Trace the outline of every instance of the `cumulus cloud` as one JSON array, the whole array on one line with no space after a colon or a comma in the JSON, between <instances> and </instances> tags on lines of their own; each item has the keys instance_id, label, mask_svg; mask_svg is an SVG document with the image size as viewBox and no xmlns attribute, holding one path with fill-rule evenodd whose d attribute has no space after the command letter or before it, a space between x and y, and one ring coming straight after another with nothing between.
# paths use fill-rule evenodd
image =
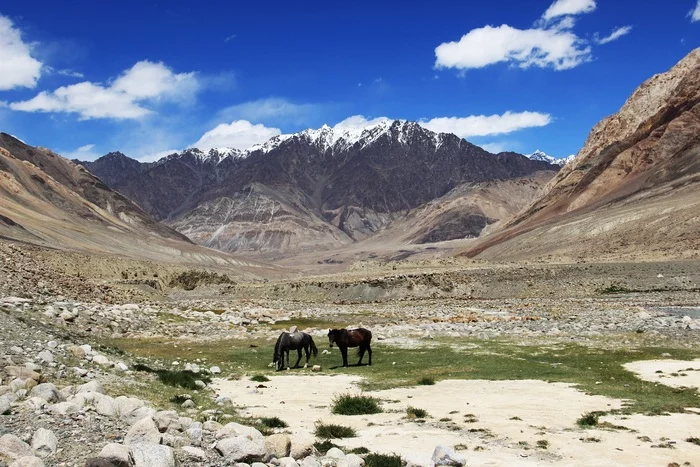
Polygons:
<instances>
[{"instance_id":1,"label":"cumulus cloud","mask_svg":"<svg viewBox=\"0 0 700 467\"><path fill-rule=\"evenodd\" d=\"M484 67L501 62L509 62L522 68L536 67L563 70L573 68L591 59L591 48L573 32L563 27L556 27L548 29L538 28L522 30L504 24L498 27L488 26L472 30L456 42L443 43L435 49L437 68L471 69Z\"/></svg>"},{"instance_id":2,"label":"cumulus cloud","mask_svg":"<svg viewBox=\"0 0 700 467\"><path fill-rule=\"evenodd\" d=\"M261 124L253 124L246 120L235 120L229 124L223 123L206 132L193 146L205 151L212 148L225 147L240 149L246 149L256 144L264 143L271 138L281 134L280 128L271 128Z\"/></svg>"},{"instance_id":3,"label":"cumulus cloud","mask_svg":"<svg viewBox=\"0 0 700 467\"><path fill-rule=\"evenodd\" d=\"M614 41L627 34L632 31L632 26L624 26L614 29L611 34L605 37L601 38L596 34L594 38L595 42L601 45L609 43Z\"/></svg>"},{"instance_id":4,"label":"cumulus cloud","mask_svg":"<svg viewBox=\"0 0 700 467\"><path fill-rule=\"evenodd\" d=\"M15 28L13 22L7 17L0 15L0 62L2 65L0 72L0 90L8 90L20 87L34 88L41 74L42 68L42 63L31 56L31 49L29 45L22 40L20 29Z\"/></svg>"},{"instance_id":5,"label":"cumulus cloud","mask_svg":"<svg viewBox=\"0 0 700 467\"><path fill-rule=\"evenodd\" d=\"M10 103L10 109L29 112L54 112L77 113L82 120L102 118L121 119L138 119L153 113L152 104L164 101L169 101L182 103L191 101L199 88L196 72L175 74L164 63L156 63L148 61L140 61L107 85L87 81L67 86L63 86L51 92L43 91L33 98L25 101Z\"/></svg>"},{"instance_id":6,"label":"cumulus cloud","mask_svg":"<svg viewBox=\"0 0 700 467\"><path fill-rule=\"evenodd\" d=\"M380 117L369 119L361 115L355 115L350 117L349 117L340 122L336 124L333 128L339 130L360 130L378 125L379 124L386 121L390 121L389 117Z\"/></svg>"},{"instance_id":7,"label":"cumulus cloud","mask_svg":"<svg viewBox=\"0 0 700 467\"><path fill-rule=\"evenodd\" d=\"M68 151L61 151L60 153L65 157L69 159L75 159L83 161L91 161L101 156L95 150L95 144L87 144L82 146L81 146L74 150Z\"/></svg>"},{"instance_id":8,"label":"cumulus cloud","mask_svg":"<svg viewBox=\"0 0 700 467\"><path fill-rule=\"evenodd\" d=\"M438 133L452 133L463 138L505 134L528 128L547 126L552 120L551 115L542 113L526 111L522 112L514 112L508 111L501 115L496 114L488 116L484 115L461 117L442 117L429 120L422 120L418 122L421 126Z\"/></svg>"},{"instance_id":9,"label":"cumulus cloud","mask_svg":"<svg viewBox=\"0 0 700 467\"><path fill-rule=\"evenodd\" d=\"M698 0L697 4L694 9L689 12L689 16L691 17L691 22L693 22L700 21L700 0Z\"/></svg>"},{"instance_id":10,"label":"cumulus cloud","mask_svg":"<svg viewBox=\"0 0 700 467\"><path fill-rule=\"evenodd\" d=\"M557 0L550 5L543 15L543 19L548 20L562 16L575 15L589 13L596 9L596 4L595 0Z\"/></svg>"}]
</instances>

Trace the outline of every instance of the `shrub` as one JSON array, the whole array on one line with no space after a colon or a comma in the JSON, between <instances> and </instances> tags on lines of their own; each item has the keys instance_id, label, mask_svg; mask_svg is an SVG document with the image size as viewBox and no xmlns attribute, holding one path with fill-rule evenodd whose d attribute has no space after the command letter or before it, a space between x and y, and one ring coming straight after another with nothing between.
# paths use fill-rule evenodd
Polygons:
<instances>
[{"instance_id":1,"label":"shrub","mask_svg":"<svg viewBox=\"0 0 700 467\"><path fill-rule=\"evenodd\" d=\"M255 375L251 377L250 376L250 380L256 382L267 382L271 380L267 377L263 375Z\"/></svg>"},{"instance_id":2,"label":"shrub","mask_svg":"<svg viewBox=\"0 0 700 467\"><path fill-rule=\"evenodd\" d=\"M355 437L356 433L354 429L350 427L340 425L330 424L324 424L318 421L315 426L315 435L320 438L325 439L344 438Z\"/></svg>"},{"instance_id":3,"label":"shrub","mask_svg":"<svg viewBox=\"0 0 700 467\"><path fill-rule=\"evenodd\" d=\"M365 457L365 467L402 467L402 463L400 455L392 454L394 455L378 454L373 453L369 454Z\"/></svg>"},{"instance_id":4,"label":"shrub","mask_svg":"<svg viewBox=\"0 0 700 467\"><path fill-rule=\"evenodd\" d=\"M407 409L407 417L411 419L416 418L426 418L428 415L427 410L417 408L410 406Z\"/></svg>"},{"instance_id":5,"label":"shrub","mask_svg":"<svg viewBox=\"0 0 700 467\"><path fill-rule=\"evenodd\" d=\"M436 383L435 382L434 378L430 377L422 377L418 382L419 385L433 385Z\"/></svg>"},{"instance_id":6,"label":"shrub","mask_svg":"<svg viewBox=\"0 0 700 467\"><path fill-rule=\"evenodd\" d=\"M332 413L343 415L355 415L374 414L382 412L378 399L368 396L354 396L347 394L336 397L333 401L332 406Z\"/></svg>"},{"instance_id":7,"label":"shrub","mask_svg":"<svg viewBox=\"0 0 700 467\"><path fill-rule=\"evenodd\" d=\"M601 412L590 412L585 414L576 421L579 427L586 428L593 427L598 425L599 419Z\"/></svg>"},{"instance_id":8,"label":"shrub","mask_svg":"<svg viewBox=\"0 0 700 467\"><path fill-rule=\"evenodd\" d=\"M284 428L288 427L288 424L279 418L277 417L262 417L260 420L263 425L269 428Z\"/></svg>"},{"instance_id":9,"label":"shrub","mask_svg":"<svg viewBox=\"0 0 700 467\"><path fill-rule=\"evenodd\" d=\"M196 374L190 371L185 370L181 371L167 370L156 370L144 364L138 363L134 365L134 370L156 374L159 380L164 384L170 386L193 390L199 389L198 388L194 381L200 380L205 383L209 383L212 381L209 376L201 374Z\"/></svg>"},{"instance_id":10,"label":"shrub","mask_svg":"<svg viewBox=\"0 0 700 467\"><path fill-rule=\"evenodd\" d=\"M316 450L322 455L326 455L327 451L334 447L342 450L342 448L328 440L325 440L321 442L315 442L313 445Z\"/></svg>"}]
</instances>

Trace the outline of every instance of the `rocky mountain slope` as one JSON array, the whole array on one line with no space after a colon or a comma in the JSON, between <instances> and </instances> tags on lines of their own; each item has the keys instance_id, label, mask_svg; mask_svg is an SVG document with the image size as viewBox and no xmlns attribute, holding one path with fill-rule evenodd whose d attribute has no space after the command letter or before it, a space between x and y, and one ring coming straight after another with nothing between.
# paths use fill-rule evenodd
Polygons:
<instances>
[{"instance_id":1,"label":"rocky mountain slope","mask_svg":"<svg viewBox=\"0 0 700 467\"><path fill-rule=\"evenodd\" d=\"M617 113L603 120L593 128L584 146L573 161L565 166L550 182L545 194L510 222L508 229L481 242L466 254L488 256L562 254L573 256L612 256L638 257L653 256L696 257L700 252L700 152L700 49L696 49L666 73L655 75L640 86Z\"/></svg>"},{"instance_id":2,"label":"rocky mountain slope","mask_svg":"<svg viewBox=\"0 0 700 467\"><path fill-rule=\"evenodd\" d=\"M120 154L110 154L96 161L83 164L113 188L134 200L143 208L198 243L227 251L284 252L335 246L365 239L415 208L445 195L461 184L527 176L539 171L552 171L558 168L544 161L534 161L515 153L491 154L452 134L436 134L410 121L385 121L362 130L352 130L324 127L295 134L278 136L243 153L225 154L213 149L206 155L197 149L175 154L153 164L135 164ZM469 229L462 237L473 234Z\"/></svg>"},{"instance_id":3,"label":"rocky mountain slope","mask_svg":"<svg viewBox=\"0 0 700 467\"><path fill-rule=\"evenodd\" d=\"M92 253L108 253L137 258L208 265L245 265L233 257L195 245L180 233L156 221L126 197L112 190L84 168L46 149L31 147L6 134L0 134L0 237L45 246Z\"/></svg>"}]
</instances>

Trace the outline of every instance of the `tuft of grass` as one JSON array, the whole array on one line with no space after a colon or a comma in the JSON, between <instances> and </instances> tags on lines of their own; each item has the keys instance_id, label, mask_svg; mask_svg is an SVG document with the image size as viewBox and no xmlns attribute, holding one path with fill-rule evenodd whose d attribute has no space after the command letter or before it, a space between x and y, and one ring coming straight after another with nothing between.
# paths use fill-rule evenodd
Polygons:
<instances>
[{"instance_id":1,"label":"tuft of grass","mask_svg":"<svg viewBox=\"0 0 700 467\"><path fill-rule=\"evenodd\" d=\"M517 416L514 416L509 419L509 420L522 421L522 419L521 418Z\"/></svg>"},{"instance_id":2,"label":"tuft of grass","mask_svg":"<svg viewBox=\"0 0 700 467\"><path fill-rule=\"evenodd\" d=\"M601 439L596 437L588 437L584 438L581 438L581 441L585 443L600 443L601 441Z\"/></svg>"},{"instance_id":3,"label":"tuft of grass","mask_svg":"<svg viewBox=\"0 0 700 467\"><path fill-rule=\"evenodd\" d=\"M333 424L324 424L321 422L317 422L315 425L315 435L320 438L324 439L347 438L352 437L356 437L356 432L353 428L345 426Z\"/></svg>"},{"instance_id":4,"label":"tuft of grass","mask_svg":"<svg viewBox=\"0 0 700 467\"><path fill-rule=\"evenodd\" d=\"M435 383L435 379L432 377L422 377L422 378L418 380L418 385L434 385Z\"/></svg>"},{"instance_id":5,"label":"tuft of grass","mask_svg":"<svg viewBox=\"0 0 700 467\"><path fill-rule=\"evenodd\" d=\"M690 438L686 438L685 441L700 446L700 438L696 437L688 437Z\"/></svg>"},{"instance_id":6,"label":"tuft of grass","mask_svg":"<svg viewBox=\"0 0 700 467\"><path fill-rule=\"evenodd\" d=\"M626 287L615 284L613 284L609 286L604 288L599 289L599 293L602 294L619 294L630 293L633 291L632 290Z\"/></svg>"},{"instance_id":7,"label":"tuft of grass","mask_svg":"<svg viewBox=\"0 0 700 467\"><path fill-rule=\"evenodd\" d=\"M361 446L361 447L354 448L348 451L344 451L347 453L357 454L358 455L367 454L370 452L368 448L364 447Z\"/></svg>"},{"instance_id":8,"label":"tuft of grass","mask_svg":"<svg viewBox=\"0 0 700 467\"><path fill-rule=\"evenodd\" d=\"M261 417L260 420L261 424L269 428L284 428L288 427L288 424L279 418L277 417Z\"/></svg>"},{"instance_id":9,"label":"tuft of grass","mask_svg":"<svg viewBox=\"0 0 700 467\"><path fill-rule=\"evenodd\" d=\"M415 418L422 419L428 417L428 413L426 410L410 406L407 409L407 418L412 419L417 419Z\"/></svg>"},{"instance_id":10,"label":"tuft of grass","mask_svg":"<svg viewBox=\"0 0 700 467\"><path fill-rule=\"evenodd\" d=\"M326 455L327 451L333 448L337 448L342 450L342 448L328 440L325 440L321 442L315 442L313 445L316 450L322 455Z\"/></svg>"},{"instance_id":11,"label":"tuft of grass","mask_svg":"<svg viewBox=\"0 0 700 467\"><path fill-rule=\"evenodd\" d=\"M400 456L395 454L390 455L382 454L370 453L365 458L365 467L402 467L402 462Z\"/></svg>"},{"instance_id":12,"label":"tuft of grass","mask_svg":"<svg viewBox=\"0 0 700 467\"><path fill-rule=\"evenodd\" d=\"M597 426L599 422L599 417L603 413L595 411L591 412L585 414L577 420L577 425L583 428L589 428Z\"/></svg>"},{"instance_id":13,"label":"tuft of grass","mask_svg":"<svg viewBox=\"0 0 700 467\"><path fill-rule=\"evenodd\" d=\"M188 400L192 400L192 397L189 395L183 394L179 394L174 396L169 400L172 402L178 404L182 404Z\"/></svg>"},{"instance_id":14,"label":"tuft of grass","mask_svg":"<svg viewBox=\"0 0 700 467\"><path fill-rule=\"evenodd\" d=\"M134 365L133 370L156 374L161 383L170 386L193 390L197 390L198 388L194 381L200 380L205 383L209 383L213 380L209 376L201 374L196 374L190 371L184 370L174 370L154 369L144 364L138 363Z\"/></svg>"},{"instance_id":15,"label":"tuft of grass","mask_svg":"<svg viewBox=\"0 0 700 467\"><path fill-rule=\"evenodd\" d=\"M548 449L550 444L548 440L538 440L536 443L537 448L542 449Z\"/></svg>"},{"instance_id":16,"label":"tuft of grass","mask_svg":"<svg viewBox=\"0 0 700 467\"><path fill-rule=\"evenodd\" d=\"M348 415L360 415L381 413L382 409L379 403L379 400L370 396L353 396L346 393L335 398L332 403L332 408L331 410L333 414Z\"/></svg>"},{"instance_id":17,"label":"tuft of grass","mask_svg":"<svg viewBox=\"0 0 700 467\"><path fill-rule=\"evenodd\" d=\"M269 378L264 375L255 375L251 377L250 376L250 380L256 382L269 382L270 380Z\"/></svg>"}]
</instances>

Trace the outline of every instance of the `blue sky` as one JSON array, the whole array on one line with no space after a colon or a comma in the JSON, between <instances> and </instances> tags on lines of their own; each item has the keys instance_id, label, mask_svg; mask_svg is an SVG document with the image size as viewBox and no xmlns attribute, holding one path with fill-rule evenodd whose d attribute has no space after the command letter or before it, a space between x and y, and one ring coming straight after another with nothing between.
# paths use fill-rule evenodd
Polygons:
<instances>
[{"instance_id":1,"label":"blue sky","mask_svg":"<svg viewBox=\"0 0 700 467\"><path fill-rule=\"evenodd\" d=\"M617 110L637 86L651 75L667 70L700 43L700 0L546 0L395 2L360 1L345 3L323 1L246 3L236 2L100 2L76 0L69 2L4 2L0 7L0 131L11 133L30 144L49 147L66 156L92 159L115 149L144 160L195 145L247 147L277 134L346 121L361 126L378 117L416 120L432 130L453 132L491 150L513 150L527 154L538 148L558 158L577 152L594 123Z\"/></svg>"}]
</instances>

